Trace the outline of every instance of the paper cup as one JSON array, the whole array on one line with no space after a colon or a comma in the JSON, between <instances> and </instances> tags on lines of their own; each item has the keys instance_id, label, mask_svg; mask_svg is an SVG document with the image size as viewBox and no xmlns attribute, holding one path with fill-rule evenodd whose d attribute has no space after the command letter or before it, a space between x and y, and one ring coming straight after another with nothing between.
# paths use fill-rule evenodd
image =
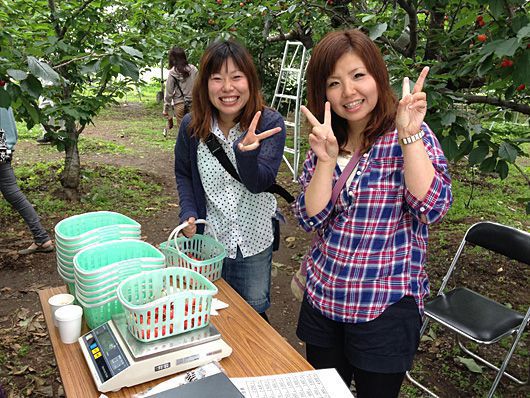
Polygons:
<instances>
[{"instance_id":1,"label":"paper cup","mask_svg":"<svg viewBox=\"0 0 530 398\"><path fill-rule=\"evenodd\" d=\"M49 298L48 302L51 308L52 315L53 321L55 326L58 327L58 325L57 321L55 317L55 313L57 309L63 306L70 305L74 303L75 298L73 295L69 294L58 294Z\"/></svg>"},{"instance_id":2,"label":"paper cup","mask_svg":"<svg viewBox=\"0 0 530 398\"><path fill-rule=\"evenodd\" d=\"M83 311L82 307L75 305L67 305L57 309L55 316L57 320L61 341L66 344L75 343L81 335L81 324Z\"/></svg>"}]
</instances>

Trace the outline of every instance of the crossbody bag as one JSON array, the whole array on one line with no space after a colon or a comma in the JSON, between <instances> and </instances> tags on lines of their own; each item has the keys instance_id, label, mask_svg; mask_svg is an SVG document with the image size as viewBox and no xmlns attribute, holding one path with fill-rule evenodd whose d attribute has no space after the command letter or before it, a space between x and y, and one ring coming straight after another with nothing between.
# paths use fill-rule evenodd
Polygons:
<instances>
[{"instance_id":1,"label":"crossbody bag","mask_svg":"<svg viewBox=\"0 0 530 398\"><path fill-rule=\"evenodd\" d=\"M188 114L191 109L191 103L192 103L191 99L187 98L184 94L180 86L178 79L173 75L171 75L174 80L177 87L184 101L184 114Z\"/></svg>"}]
</instances>

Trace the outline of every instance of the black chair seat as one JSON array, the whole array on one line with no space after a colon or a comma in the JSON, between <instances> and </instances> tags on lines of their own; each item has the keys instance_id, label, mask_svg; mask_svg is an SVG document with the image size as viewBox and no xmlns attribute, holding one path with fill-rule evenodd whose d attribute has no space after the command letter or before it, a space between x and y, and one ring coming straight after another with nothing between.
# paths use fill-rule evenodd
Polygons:
<instances>
[{"instance_id":1,"label":"black chair seat","mask_svg":"<svg viewBox=\"0 0 530 398\"><path fill-rule=\"evenodd\" d=\"M517 328L523 320L524 316L492 300L466 288L458 288L437 297L425 304L425 311L426 315L438 321L449 325L474 339L487 344L495 341L500 337Z\"/></svg>"}]
</instances>

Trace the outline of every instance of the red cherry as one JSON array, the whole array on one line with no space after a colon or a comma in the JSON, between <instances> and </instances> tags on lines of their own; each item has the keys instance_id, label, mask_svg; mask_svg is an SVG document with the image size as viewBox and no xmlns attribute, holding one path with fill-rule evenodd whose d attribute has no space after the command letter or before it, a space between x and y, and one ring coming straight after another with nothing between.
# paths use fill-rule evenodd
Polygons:
<instances>
[{"instance_id":1,"label":"red cherry","mask_svg":"<svg viewBox=\"0 0 530 398\"><path fill-rule=\"evenodd\" d=\"M479 22L478 20L478 25L481 27L485 26L486 23L482 20L480 20Z\"/></svg>"},{"instance_id":2,"label":"red cherry","mask_svg":"<svg viewBox=\"0 0 530 398\"><path fill-rule=\"evenodd\" d=\"M0 87L4 87L6 84L7 83L3 80L0 80Z\"/></svg>"},{"instance_id":3,"label":"red cherry","mask_svg":"<svg viewBox=\"0 0 530 398\"><path fill-rule=\"evenodd\" d=\"M483 20L483 16L482 15L478 15L476 18L477 23L478 22Z\"/></svg>"},{"instance_id":4,"label":"red cherry","mask_svg":"<svg viewBox=\"0 0 530 398\"><path fill-rule=\"evenodd\" d=\"M516 89L517 91L521 91L525 89L526 88L525 84L523 84L519 85Z\"/></svg>"},{"instance_id":5,"label":"red cherry","mask_svg":"<svg viewBox=\"0 0 530 398\"><path fill-rule=\"evenodd\" d=\"M505 68L513 66L513 61L509 59L505 59L507 58L503 59L501 63L501 67Z\"/></svg>"},{"instance_id":6,"label":"red cherry","mask_svg":"<svg viewBox=\"0 0 530 398\"><path fill-rule=\"evenodd\" d=\"M487 39L487 35L485 34L480 34L477 36L477 40L481 42L485 42Z\"/></svg>"}]
</instances>

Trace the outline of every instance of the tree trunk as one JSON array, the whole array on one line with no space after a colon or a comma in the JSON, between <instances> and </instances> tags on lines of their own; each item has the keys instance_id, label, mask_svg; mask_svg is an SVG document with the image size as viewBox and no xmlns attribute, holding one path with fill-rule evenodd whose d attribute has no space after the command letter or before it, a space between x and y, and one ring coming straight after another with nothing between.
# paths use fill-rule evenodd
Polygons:
<instances>
[{"instance_id":1,"label":"tree trunk","mask_svg":"<svg viewBox=\"0 0 530 398\"><path fill-rule=\"evenodd\" d=\"M66 121L65 125L68 138L65 145L65 166L60 178L67 199L74 201L78 201L79 199L80 169L80 160L78 146L78 132L74 120L70 119Z\"/></svg>"},{"instance_id":2,"label":"tree trunk","mask_svg":"<svg viewBox=\"0 0 530 398\"><path fill-rule=\"evenodd\" d=\"M437 59L440 60L441 46L440 40L443 36L444 20L445 15L445 11L443 7L442 2L437 2L429 9L430 13L430 20L429 29L426 33L427 41L425 51L424 59L427 60Z\"/></svg>"}]
</instances>

